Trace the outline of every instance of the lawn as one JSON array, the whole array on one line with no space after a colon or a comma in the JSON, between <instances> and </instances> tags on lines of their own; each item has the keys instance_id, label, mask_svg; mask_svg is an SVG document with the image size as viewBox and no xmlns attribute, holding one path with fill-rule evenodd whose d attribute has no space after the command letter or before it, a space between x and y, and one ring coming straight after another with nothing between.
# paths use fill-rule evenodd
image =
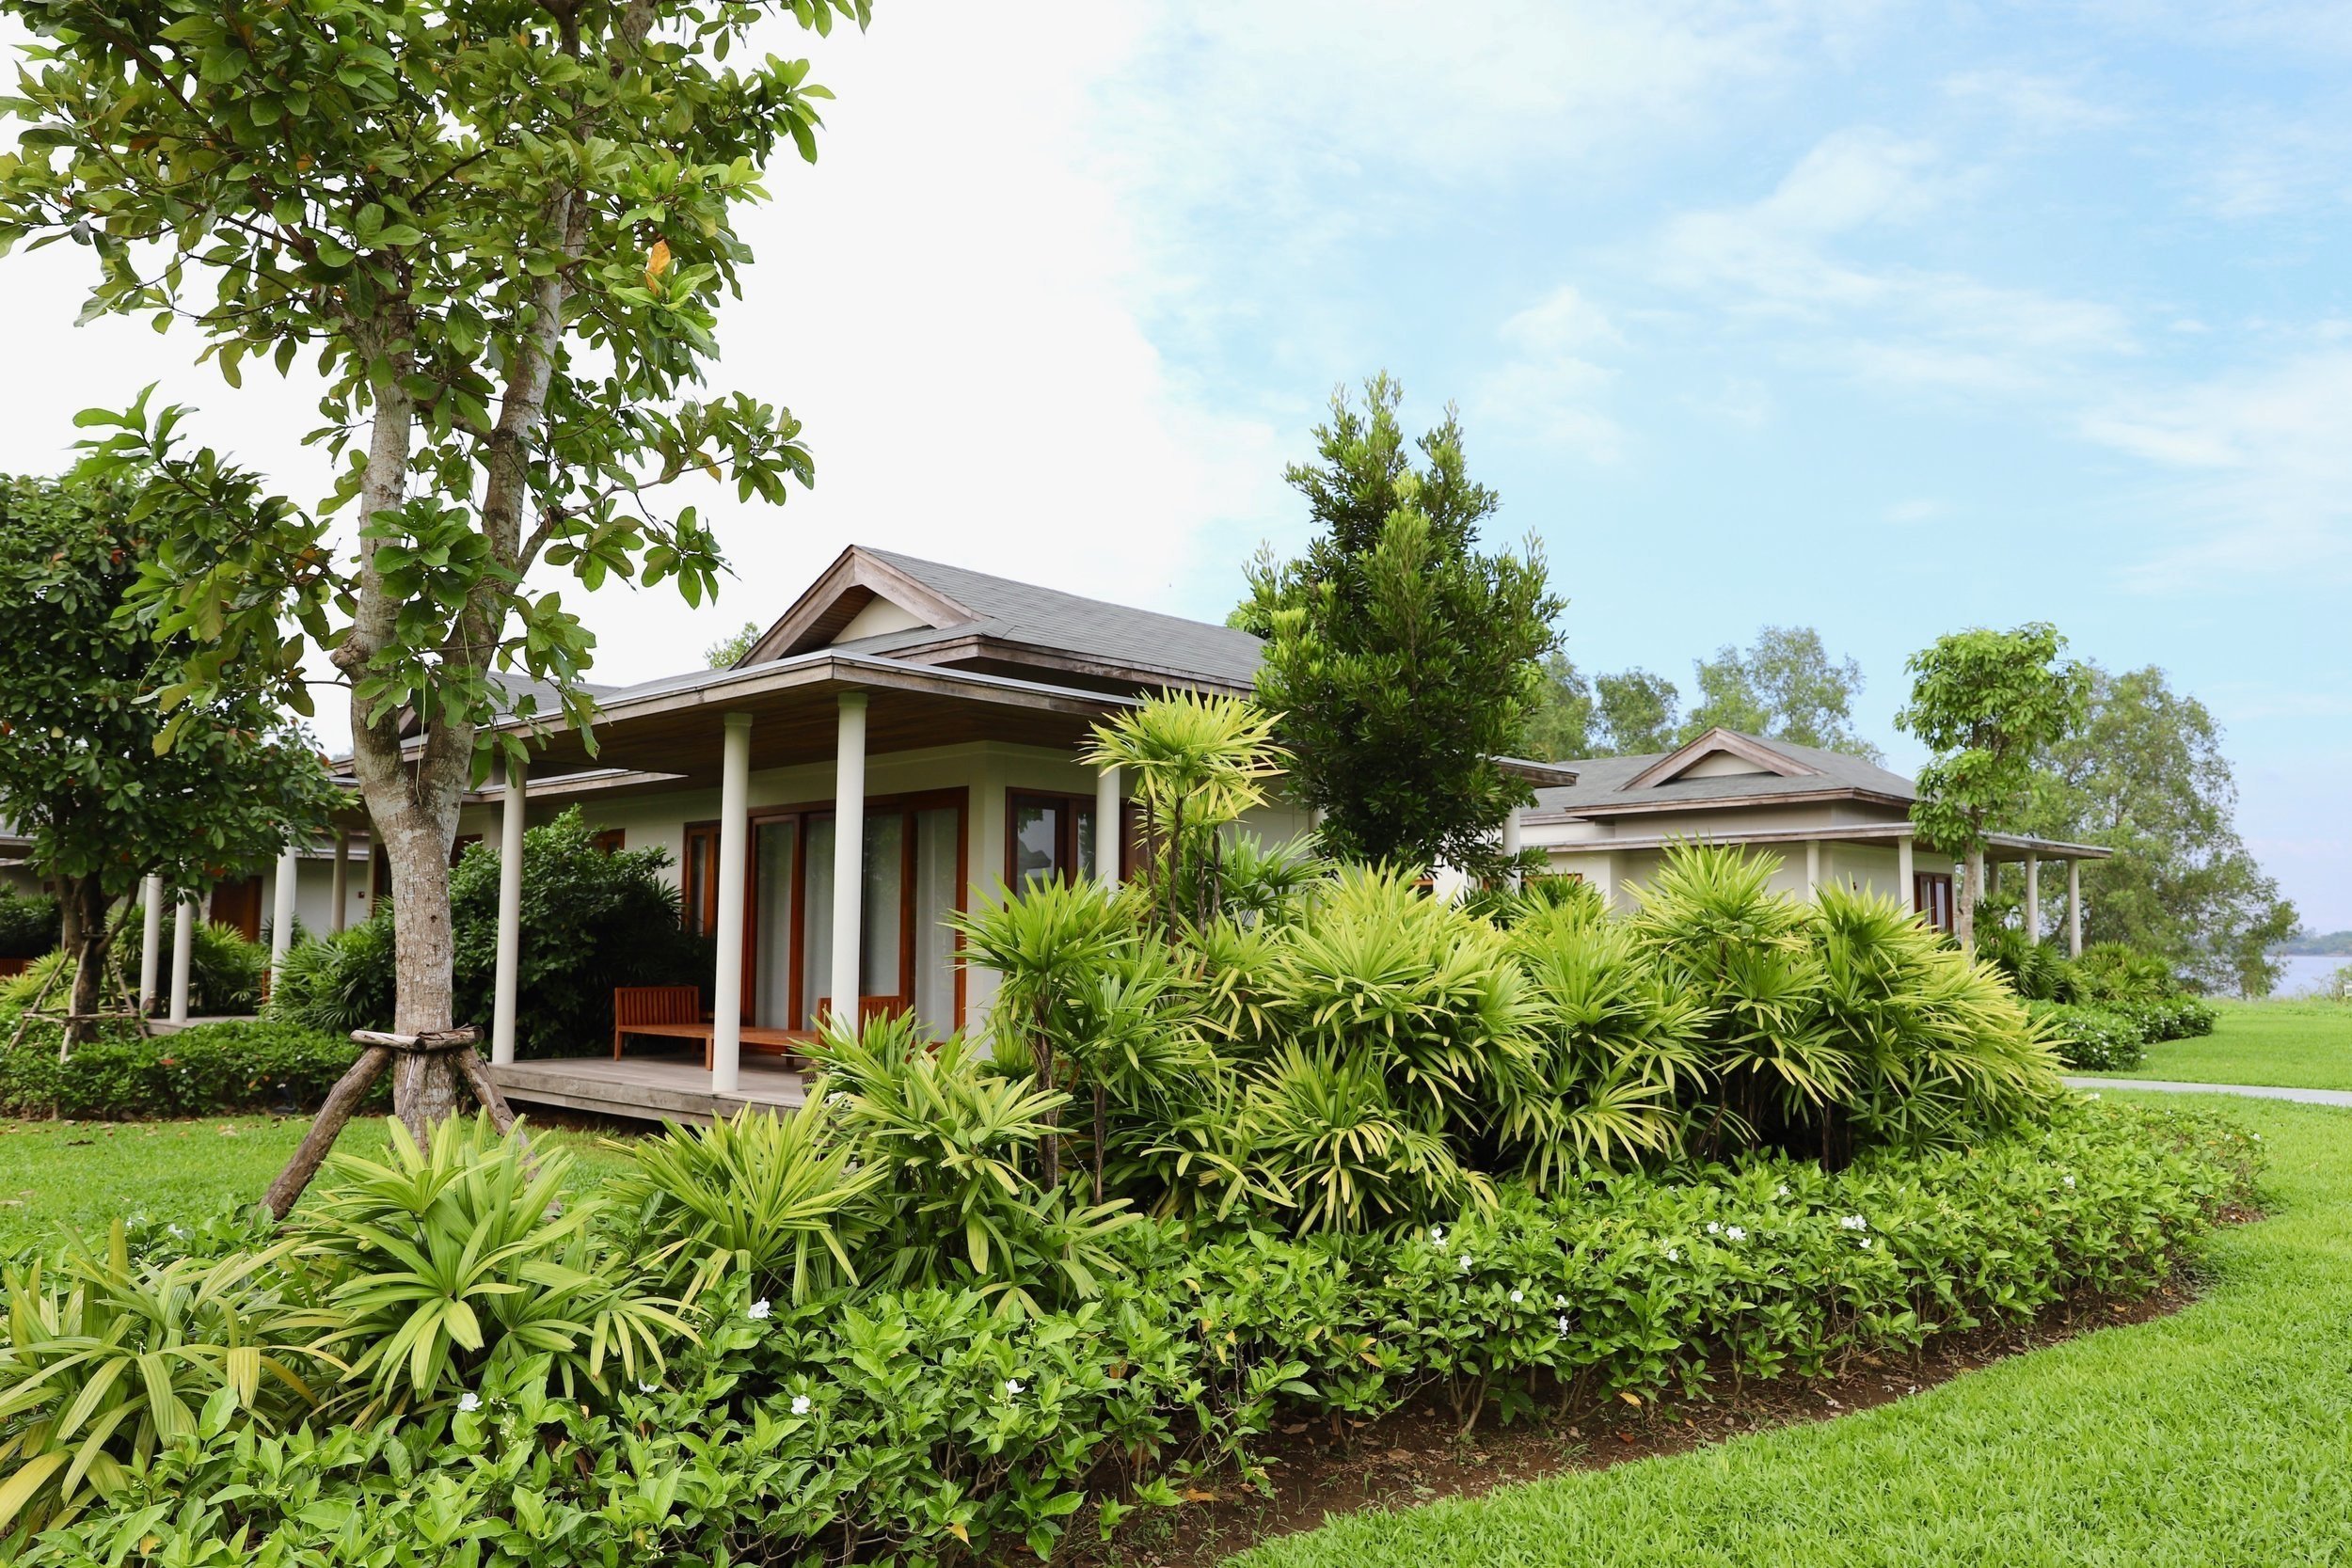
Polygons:
<instances>
[{"instance_id":1,"label":"lawn","mask_svg":"<svg viewBox=\"0 0 2352 1568\"><path fill-rule=\"evenodd\" d=\"M2216 1002L2218 1018L2213 1035L2151 1045L2147 1065L2131 1072L2100 1076L2135 1077L2190 1082L2352 1090L2352 1005L2318 1001Z\"/></svg>"},{"instance_id":2,"label":"lawn","mask_svg":"<svg viewBox=\"0 0 2352 1568\"><path fill-rule=\"evenodd\" d=\"M0 1121L0 1253L69 1227L101 1234L116 1216L136 1213L177 1220L200 1216L233 1203L256 1201L294 1150L309 1123L308 1118L223 1117L195 1122ZM619 1167L622 1160L589 1135L552 1132L538 1134L572 1150L579 1158L575 1180L591 1180ZM340 1140L339 1148L370 1152L383 1145L378 1122L356 1121Z\"/></svg>"},{"instance_id":3,"label":"lawn","mask_svg":"<svg viewBox=\"0 0 2352 1568\"><path fill-rule=\"evenodd\" d=\"M2213 1290L2201 1303L2169 1319L2089 1335L1868 1412L1669 1458L1568 1475L1470 1501L1353 1518L1269 1544L1232 1560L1235 1568L1451 1568L1454 1565L1765 1565L2308 1564L2352 1562L2351 1376L2344 1354L2344 1324L2352 1319L2352 1111L2199 1096L2265 1135L2273 1158L2269 1220L2221 1233L2212 1247Z\"/></svg>"}]
</instances>

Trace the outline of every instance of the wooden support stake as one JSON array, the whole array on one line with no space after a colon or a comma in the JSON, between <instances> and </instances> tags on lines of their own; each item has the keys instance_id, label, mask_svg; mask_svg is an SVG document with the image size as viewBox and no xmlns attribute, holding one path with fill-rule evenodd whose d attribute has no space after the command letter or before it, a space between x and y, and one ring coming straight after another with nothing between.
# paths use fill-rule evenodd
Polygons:
<instances>
[{"instance_id":1,"label":"wooden support stake","mask_svg":"<svg viewBox=\"0 0 2352 1568\"><path fill-rule=\"evenodd\" d=\"M373 1043L335 1085L294 1155L268 1189L262 1203L275 1220L283 1220L305 1190L365 1094L391 1061L392 1046Z\"/></svg>"},{"instance_id":2,"label":"wooden support stake","mask_svg":"<svg viewBox=\"0 0 2352 1568\"><path fill-rule=\"evenodd\" d=\"M457 1064L467 1082L490 1115L494 1126L502 1135L513 1132L516 1118L477 1051L469 1046L457 1058Z\"/></svg>"},{"instance_id":3,"label":"wooden support stake","mask_svg":"<svg viewBox=\"0 0 2352 1568\"><path fill-rule=\"evenodd\" d=\"M460 1073L490 1116L494 1126L501 1135L516 1134L516 1117L475 1049L481 1031L469 1027L412 1036L368 1030L353 1031L351 1038L367 1048L334 1086L297 1149L269 1189L263 1201L274 1219L284 1220L308 1186L367 1091L396 1056L454 1052Z\"/></svg>"}]
</instances>

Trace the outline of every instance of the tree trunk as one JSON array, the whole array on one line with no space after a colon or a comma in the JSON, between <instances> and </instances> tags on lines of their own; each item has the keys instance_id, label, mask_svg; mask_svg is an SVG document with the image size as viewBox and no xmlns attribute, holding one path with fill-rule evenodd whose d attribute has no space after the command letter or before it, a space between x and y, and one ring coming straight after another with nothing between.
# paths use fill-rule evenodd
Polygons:
<instances>
[{"instance_id":1,"label":"tree trunk","mask_svg":"<svg viewBox=\"0 0 2352 1568\"><path fill-rule=\"evenodd\" d=\"M397 644L399 606L374 566L375 542L363 542L354 625L332 657L353 680L351 705L354 770L376 836L389 865L395 940L395 1033L413 1035L443 1033L453 1025L453 954L448 896L449 853L454 839L460 796L471 770L474 726L439 715L427 725L421 753L405 757L399 712L373 713L374 699L360 688L373 660ZM389 369L373 386L373 414L359 511L363 519L398 507L404 499L414 431L414 403L402 382L412 357L405 351L391 355ZM394 1112L420 1140L459 1108L461 1076L445 1053L405 1053L392 1065Z\"/></svg>"},{"instance_id":2,"label":"tree trunk","mask_svg":"<svg viewBox=\"0 0 2352 1568\"><path fill-rule=\"evenodd\" d=\"M110 902L97 876L61 878L60 904L62 948L71 958L72 969L60 1055L61 1060L95 1035L95 1015L101 1007L107 956L114 933L107 917Z\"/></svg>"},{"instance_id":3,"label":"tree trunk","mask_svg":"<svg viewBox=\"0 0 2352 1568\"><path fill-rule=\"evenodd\" d=\"M1980 852L1970 852L1962 857L1961 892L1954 904L1954 935L1963 951L1973 958L1976 950L1975 938L1976 911L1982 895L1981 879L1983 863Z\"/></svg>"}]
</instances>

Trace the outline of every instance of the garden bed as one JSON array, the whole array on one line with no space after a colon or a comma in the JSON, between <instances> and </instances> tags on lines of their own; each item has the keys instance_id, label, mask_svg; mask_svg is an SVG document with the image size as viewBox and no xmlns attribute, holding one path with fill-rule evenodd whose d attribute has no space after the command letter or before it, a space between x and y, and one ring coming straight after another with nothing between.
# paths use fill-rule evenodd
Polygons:
<instances>
[{"instance_id":1,"label":"garden bed","mask_svg":"<svg viewBox=\"0 0 2352 1568\"><path fill-rule=\"evenodd\" d=\"M1570 1471L1598 1471L1629 1462L1676 1454L1784 1426L1834 1418L1884 1404L2084 1333L2149 1323L2180 1310L2197 1299L2199 1281L2184 1274L2137 1297L2117 1299L2088 1292L2045 1308L2032 1323L1944 1335L1905 1357L1861 1356L1837 1376L1802 1382L1752 1384L1723 1403L1656 1402L1636 1408L1603 1403L1573 1420L1560 1418L1512 1428L1485 1427L1466 1434L1441 1402L1428 1402L1375 1421L1334 1443L1321 1423L1289 1423L1261 1447L1263 1484L1254 1486L1236 1471L1200 1480L1185 1492L1186 1507L1145 1519L1108 1546L1077 1552L1073 1562L1126 1568L1215 1568L1232 1554L1350 1515L1418 1506L1443 1498L1468 1498ZM2251 1209L2232 1208L2229 1224L2260 1219Z\"/></svg>"}]
</instances>

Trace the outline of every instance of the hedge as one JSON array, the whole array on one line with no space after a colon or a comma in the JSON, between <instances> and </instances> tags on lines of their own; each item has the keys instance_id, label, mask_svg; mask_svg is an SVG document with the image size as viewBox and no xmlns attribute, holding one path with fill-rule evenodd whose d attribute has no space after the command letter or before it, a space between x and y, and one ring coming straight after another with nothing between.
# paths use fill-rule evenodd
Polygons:
<instances>
[{"instance_id":1,"label":"hedge","mask_svg":"<svg viewBox=\"0 0 2352 1568\"><path fill-rule=\"evenodd\" d=\"M0 1051L0 1114L114 1120L212 1115L287 1106L312 1111L357 1057L351 1041L269 1021L227 1021L151 1037L113 1037L84 1044L62 1063L57 1058L56 1027L31 1029L14 1050ZM377 1081L370 1104L385 1103L389 1078Z\"/></svg>"},{"instance_id":2,"label":"hedge","mask_svg":"<svg viewBox=\"0 0 2352 1568\"><path fill-rule=\"evenodd\" d=\"M1131 1227L1127 1268L1081 1308L1019 1321L974 1292L880 1291L852 1300L749 1301L739 1274L703 1297L697 1338L596 1405L550 1394L543 1363L517 1361L460 1399L389 1420L262 1436L235 1425L226 1400L107 1502L22 1549L26 1568L119 1562L127 1542L148 1561L213 1562L222 1542L255 1562L486 1560L540 1566L624 1561L933 1562L1050 1553L1081 1522L1110 1531L1136 1508L1177 1501L1186 1481L1230 1459L1248 1466L1277 1422L1328 1418L1335 1433L1421 1396L1444 1395L1467 1419L1716 1393L1753 1380L1831 1373L1854 1356L1905 1354L1939 1334L2026 1320L2074 1293L2134 1294L2163 1281L2227 1205L2249 1197L2259 1146L2209 1117L2082 1104L2040 1126L1925 1157L1879 1152L1836 1174L1786 1159L1612 1177L1549 1200L1518 1194L1493 1215L1385 1241L1248 1234L1207 1243L1170 1223Z\"/></svg>"}]
</instances>

